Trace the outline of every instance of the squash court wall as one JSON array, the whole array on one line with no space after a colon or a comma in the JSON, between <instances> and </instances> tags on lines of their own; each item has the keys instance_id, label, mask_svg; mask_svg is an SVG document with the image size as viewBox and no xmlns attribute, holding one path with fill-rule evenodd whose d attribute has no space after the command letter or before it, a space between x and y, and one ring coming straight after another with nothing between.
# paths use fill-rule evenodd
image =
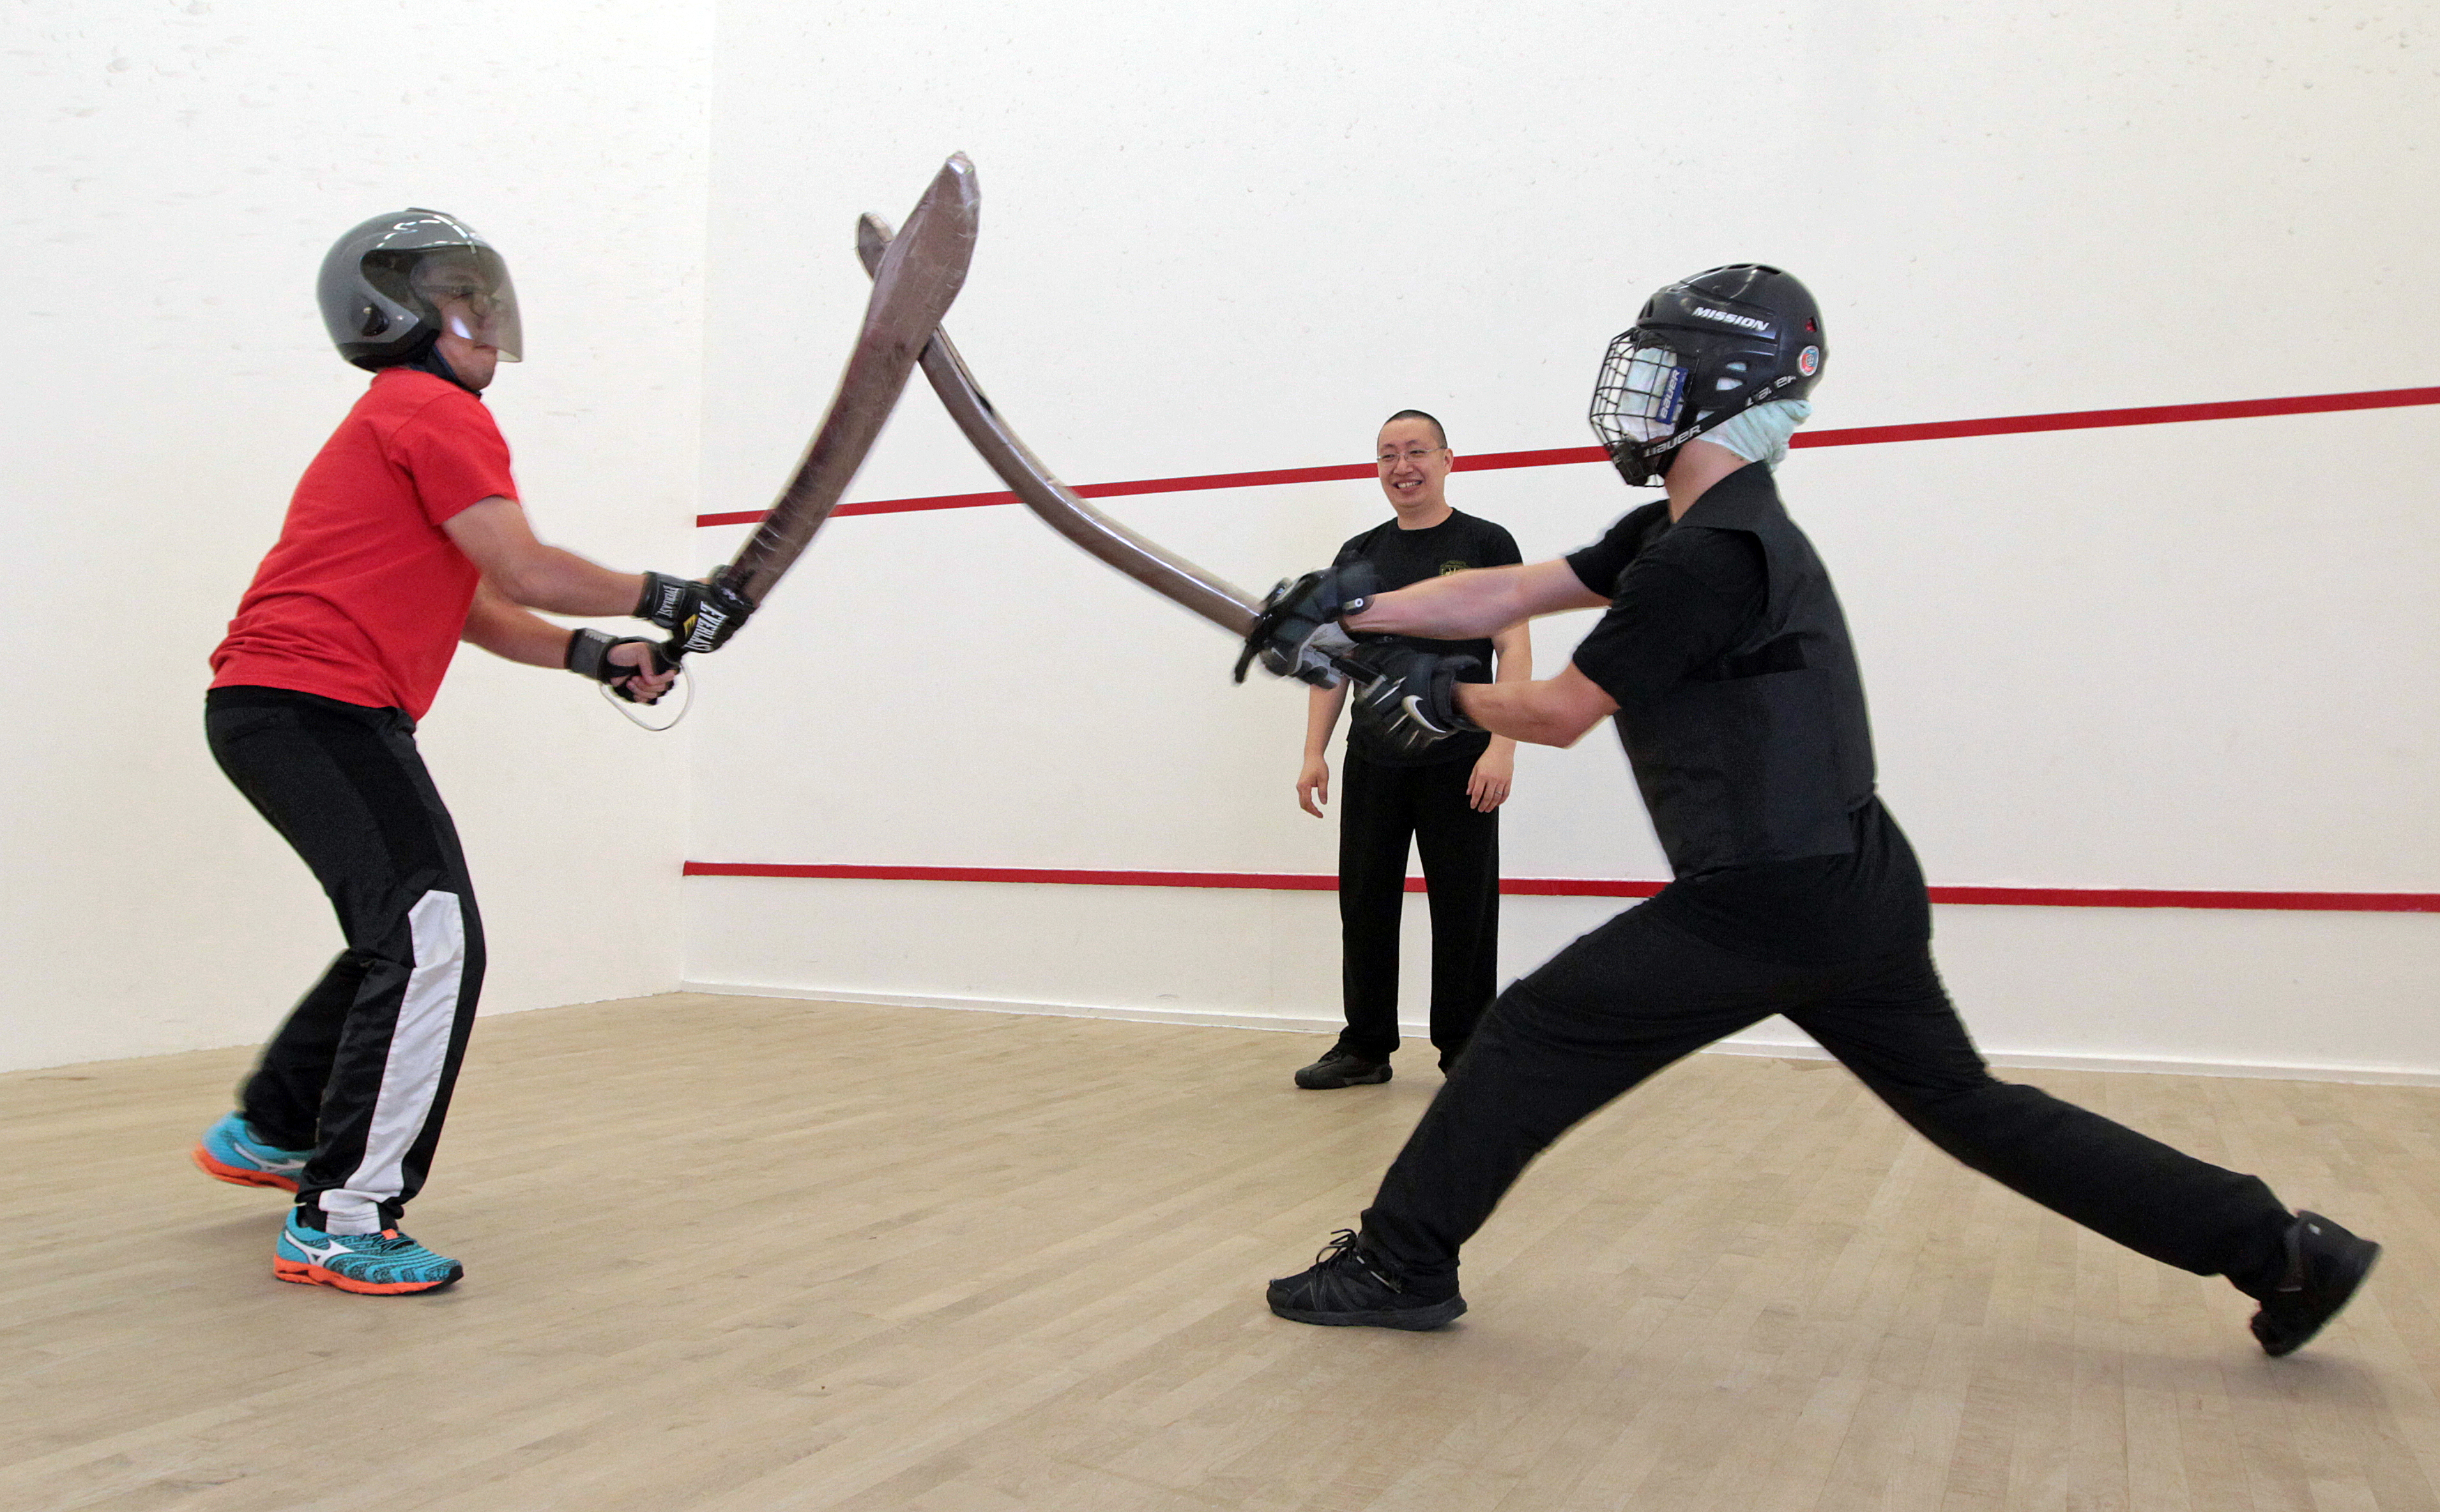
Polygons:
<instances>
[{"instance_id":1,"label":"squash court wall","mask_svg":"<svg viewBox=\"0 0 2440 1512\"><path fill-rule=\"evenodd\" d=\"M2431 28L2364 6L2308 12L2252 3L2200 28L2171 10L2077 2L2036 14L1924 6L1250 7L1120 13L1065 28L971 4L820 17L771 3L725 5L717 74L704 497L713 513L764 502L834 378L820 334L846 329L866 290L849 243L853 209L901 216L934 161L960 147L980 165L984 236L951 329L997 405L1062 476L1080 483L1362 461L1380 418L1407 405L1441 414L1462 454L1584 445L1584 401L1604 346L1658 282L1721 261L1763 259L1798 270L1824 302L1832 352L1816 429L2430 384L2431 356L2399 336L2434 276ZM1866 666L1888 797L1939 883L2309 891L2433 891L2435 447L2440 413L2424 408L1803 451L1782 473L1784 491L1837 573ZM1301 691L1226 682L1226 638L1087 560L1017 508L842 517L705 687L690 856L705 862L1309 873L1334 870L1333 830L1294 808ZM1329 893L700 876L688 884L688 979L698 985L1325 1027L1337 1013L1335 915ZM2440 1074L2433 915L1942 908L1943 964L1988 1049L2020 1057ZM1314 567L1385 508L1362 481L1114 498L1110 512L1243 585ZM1665 873L1607 732L1569 752L1526 751L1502 833L1509 875L1651 878ZM1532 560L1579 546L1641 497L1592 466L1457 475L1452 501L1509 525ZM996 488L918 385L855 490L887 500ZM1613 900L1509 897L1501 972L1514 975L1620 906ZM1544 623L1536 658L1555 668L1589 617ZM1421 1017L1422 908L1408 910L1408 1014Z\"/></svg>"},{"instance_id":2,"label":"squash court wall","mask_svg":"<svg viewBox=\"0 0 2440 1512\"><path fill-rule=\"evenodd\" d=\"M158 3L31 1L0 19L0 119L7 131L8 346L0 514L19 627L6 765L0 1069L247 1042L264 1035L338 946L327 905L303 866L214 768L200 728L207 657L278 524L296 478L365 385L329 348L312 294L321 254L351 224L412 203L458 213L504 247L517 281L529 350L489 393L541 534L626 568L691 561L710 7ZM419 737L467 848L491 939L489 1009L625 997L674 984L687 738L636 732L574 678L462 656Z\"/></svg>"},{"instance_id":3,"label":"squash court wall","mask_svg":"<svg viewBox=\"0 0 2440 1512\"><path fill-rule=\"evenodd\" d=\"M2211 24L2078 1L2033 15L1928 7L1257 6L1029 13L959 3L819 10L745 0L668 9L42 4L13 13L7 71L20 355L9 379L7 541L29 606L8 784L4 1067L257 1038L334 945L311 879L211 768L196 725L207 653L302 466L358 387L328 351L304 291L332 235L379 207L440 203L510 247L533 351L492 394L544 533L620 567L704 567L740 538L688 520L767 503L829 395L865 287L851 252L854 211L898 216L946 151L972 152L985 189L982 251L951 323L986 385L1036 448L1077 482L1360 461L1380 417L1408 404L1443 414L1462 453L1573 445L1600 350L1658 281L1726 260L1783 261L1823 297L1834 352L1816 427L2406 387L2433 381L2414 321L2434 275L2431 27L2368 6L2223 9ZM1225 682L1226 640L1004 508L840 518L736 647L705 664L697 711L673 736L633 732L573 680L464 657L422 737L467 838L493 939L493 1008L706 985L1315 1024L1336 1014L1336 932L1327 893L691 878L680 860L1327 873L1333 832L1292 806L1301 694ZM1782 481L1837 573L1865 658L1887 793L1938 882L2434 892L2431 408L1807 451ZM2433 916L1942 909L1942 961L1988 1049L2019 1055L2440 1074ZM1254 588L1320 560L1383 508L1362 482L1122 498L1113 513ZM1657 878L1661 865L1606 733L1570 752L1528 751L1504 832L1512 875ZM1457 477L1451 494L1544 556L1581 544L1638 496L1578 466ZM996 488L918 387L855 488L868 500ZM1502 971L1521 971L1617 906L1598 899L1510 898ZM1558 666L1583 617L1541 628L1541 662Z\"/></svg>"}]
</instances>

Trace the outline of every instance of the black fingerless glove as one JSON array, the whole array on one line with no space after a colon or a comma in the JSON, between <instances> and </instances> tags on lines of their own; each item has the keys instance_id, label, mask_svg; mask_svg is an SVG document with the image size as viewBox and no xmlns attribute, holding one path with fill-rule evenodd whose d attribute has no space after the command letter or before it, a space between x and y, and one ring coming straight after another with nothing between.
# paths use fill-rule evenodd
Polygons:
<instances>
[{"instance_id":1,"label":"black fingerless glove","mask_svg":"<svg viewBox=\"0 0 2440 1512\"><path fill-rule=\"evenodd\" d=\"M643 670L610 661L609 653L618 647L628 643L643 645L651 652L651 668L656 671L668 670L655 643L643 638L618 638L589 627L573 631L563 658L565 669L606 685L619 697L630 702L637 701L626 681Z\"/></svg>"}]
</instances>

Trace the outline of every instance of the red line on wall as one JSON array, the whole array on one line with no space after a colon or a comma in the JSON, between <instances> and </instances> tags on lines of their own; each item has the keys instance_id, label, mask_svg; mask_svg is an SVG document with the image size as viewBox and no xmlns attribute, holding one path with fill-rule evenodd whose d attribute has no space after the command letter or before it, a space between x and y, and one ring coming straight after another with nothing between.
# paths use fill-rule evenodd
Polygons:
<instances>
[{"instance_id":1,"label":"red line on wall","mask_svg":"<svg viewBox=\"0 0 2440 1512\"><path fill-rule=\"evenodd\" d=\"M2440 386L2256 400L2110 409L1801 432L1791 441L1798 448L1868 444L2440 405ZM1376 475L1373 464L1334 465L1076 485L1081 496L1099 497L1369 478ZM1460 456L1456 471L1480 471L1606 461L1601 446L1583 446ZM1003 491L841 504L834 513L839 516L993 506L1016 502L1014 494ZM699 528L758 523L766 511L698 514Z\"/></svg>"},{"instance_id":2,"label":"red line on wall","mask_svg":"<svg viewBox=\"0 0 2440 1512\"><path fill-rule=\"evenodd\" d=\"M1792 446L1834 446L2153 424L2440 405L2440 387L2270 399L2100 410L1799 433L1791 441Z\"/></svg>"},{"instance_id":3,"label":"red line on wall","mask_svg":"<svg viewBox=\"0 0 2440 1512\"><path fill-rule=\"evenodd\" d=\"M1318 874L1231 873L1200 873L1056 869L702 862L688 860L683 868L685 875L895 880L1309 891L1337 891L1337 877Z\"/></svg>"},{"instance_id":4,"label":"red line on wall","mask_svg":"<svg viewBox=\"0 0 2440 1512\"><path fill-rule=\"evenodd\" d=\"M1933 903L1992 906L2367 912L2440 912L2440 893L2077 888L2073 889L1977 886L1933 886L1929 890Z\"/></svg>"},{"instance_id":5,"label":"red line on wall","mask_svg":"<svg viewBox=\"0 0 2440 1512\"><path fill-rule=\"evenodd\" d=\"M1934 886L1929 891L1934 903L1982 906L2375 912L2440 912L2440 893L1974 886ZM943 881L1282 891L1337 891L1337 878L1330 874L716 862L688 861L683 873L691 876ZM1649 897L1664 885L1651 879L1503 878L1500 891L1509 895ZM1423 891L1423 879L1408 877L1407 891Z\"/></svg>"}]
</instances>

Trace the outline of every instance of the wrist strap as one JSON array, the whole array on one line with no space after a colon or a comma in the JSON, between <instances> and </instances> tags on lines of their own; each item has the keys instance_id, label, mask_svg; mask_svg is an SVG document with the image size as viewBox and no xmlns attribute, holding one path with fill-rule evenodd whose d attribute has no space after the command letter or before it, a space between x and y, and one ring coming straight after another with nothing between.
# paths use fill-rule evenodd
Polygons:
<instances>
[{"instance_id":1,"label":"wrist strap","mask_svg":"<svg viewBox=\"0 0 2440 1512\"><path fill-rule=\"evenodd\" d=\"M598 630L587 627L572 631L564 658L565 669L598 681L607 681L603 675L608 651L618 643L618 639Z\"/></svg>"}]
</instances>

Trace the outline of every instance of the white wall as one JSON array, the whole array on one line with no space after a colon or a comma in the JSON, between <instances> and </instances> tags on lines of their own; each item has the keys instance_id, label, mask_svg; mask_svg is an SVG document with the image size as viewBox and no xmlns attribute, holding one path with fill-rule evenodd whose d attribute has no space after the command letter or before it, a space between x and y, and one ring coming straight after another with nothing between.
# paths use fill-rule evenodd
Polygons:
<instances>
[{"instance_id":1,"label":"white wall","mask_svg":"<svg viewBox=\"0 0 2440 1512\"><path fill-rule=\"evenodd\" d=\"M1604 344L1657 282L1725 260L1781 261L1824 298L1834 349L1820 426L2421 385L2433 370L2413 318L2434 281L2432 28L2359 2L2304 12L2259 0L2193 18L2078 0L2034 14L1942 7L1253 5L1062 14L948 1L825 9L738 0L659 7L30 2L10 10L0 92L14 316L0 529L30 605L6 771L0 1068L257 1038L335 945L311 880L211 768L197 728L204 662L300 470L359 384L328 351L306 291L329 239L375 209L438 202L497 238L516 267L533 351L493 392L544 532L620 566L706 567L742 532L686 531L691 514L767 502L829 396L865 287L850 249L857 209L901 215L942 154L962 147L981 165L986 233L952 330L1019 427L1069 478L1086 480L1361 460L1379 417L1407 404L1442 413L1464 452L1581 444L1585 388ZM574 681L465 658L425 727L425 748L465 831L493 934L494 1009L655 990L686 977L707 982L1313 1022L1336 1011L1328 895L675 878L679 858L1327 872L1332 833L1291 806L1299 692L1226 686L1227 640L1001 509L838 520L735 648L703 663L702 705L676 735L637 734ZM1866 660L1888 793L1939 881L2440 891L2433 803L2434 410L1806 452L1784 481L1839 575ZM1943 962L1990 1047L2022 1054L2440 1071L2431 917L1942 909ZM1359 483L1130 498L1114 512L1251 587L1318 562L1382 508ZM1513 874L1658 876L1661 866L1611 744L1526 753L1505 839ZM1588 467L1460 477L1455 495L1546 555L1583 542L1635 498ZM855 490L864 498L996 487L919 387ZM1503 969L1522 971L1607 909L1587 899L1510 899ZM1546 666L1586 627L1583 618L1542 627Z\"/></svg>"},{"instance_id":2,"label":"white wall","mask_svg":"<svg viewBox=\"0 0 2440 1512\"><path fill-rule=\"evenodd\" d=\"M7 863L1 909L0 1069L240 1042L263 1035L339 945L326 904L302 867L213 768L199 728L206 657L279 522L293 481L364 384L328 348L311 293L322 251L355 221L412 202L457 212L502 245L517 277L530 351L490 392L543 534L627 567L689 561L697 438L710 7L342 3L31 3L9 7L0 64L9 303L0 526L20 604L11 736L0 756ZM491 1009L655 991L674 984L686 732L655 738L630 729L574 678L509 667L464 657L422 729L425 754L459 821L492 937Z\"/></svg>"},{"instance_id":3,"label":"white wall","mask_svg":"<svg viewBox=\"0 0 2440 1512\"><path fill-rule=\"evenodd\" d=\"M714 511L764 503L826 399L865 287L850 249L854 210L900 216L941 154L970 151L985 193L982 250L951 325L986 386L1036 448L1073 481L1359 461L1381 416L1408 404L1442 414L1461 452L1582 444L1584 394L1604 345L1658 282L1720 261L1759 258L1795 268L1823 299L1833 352L1815 423L1823 427L2430 384L2432 362L2407 333L2440 268L2432 173L2432 29L2362 4L2302 12L2263 0L2193 19L2079 0L2035 14L1947 7L1262 5L1098 14L1089 27L969 3L830 12L728 0L717 61L704 500ZM1866 663L1888 795L1939 882L2440 891L2435 809L2433 409L1805 452L1782 481L1838 574ZM1289 801L1303 701L1294 688L1226 686L1224 638L1085 560L1017 510L840 519L706 684L691 854L705 860L1313 872L1331 868L1331 836ZM689 977L697 982L1314 1021L1335 1012L1328 897L705 878L689 885ZM2440 918L1942 909L1943 960L1988 1047L2002 1053L2440 1072ZM1247 585L1314 565L1383 509L1368 483L1127 498L1113 512ZM1611 744L1526 759L1503 837L1511 874L1659 876L1661 866ZM1452 498L1512 527L1531 558L1584 542L1636 498L1593 467L1458 477ZM919 388L855 491L878 498L995 487ZM1522 970L1603 910L1580 900L1510 899L1503 970ZM1554 666L1584 620L1545 625L1539 653Z\"/></svg>"}]
</instances>

